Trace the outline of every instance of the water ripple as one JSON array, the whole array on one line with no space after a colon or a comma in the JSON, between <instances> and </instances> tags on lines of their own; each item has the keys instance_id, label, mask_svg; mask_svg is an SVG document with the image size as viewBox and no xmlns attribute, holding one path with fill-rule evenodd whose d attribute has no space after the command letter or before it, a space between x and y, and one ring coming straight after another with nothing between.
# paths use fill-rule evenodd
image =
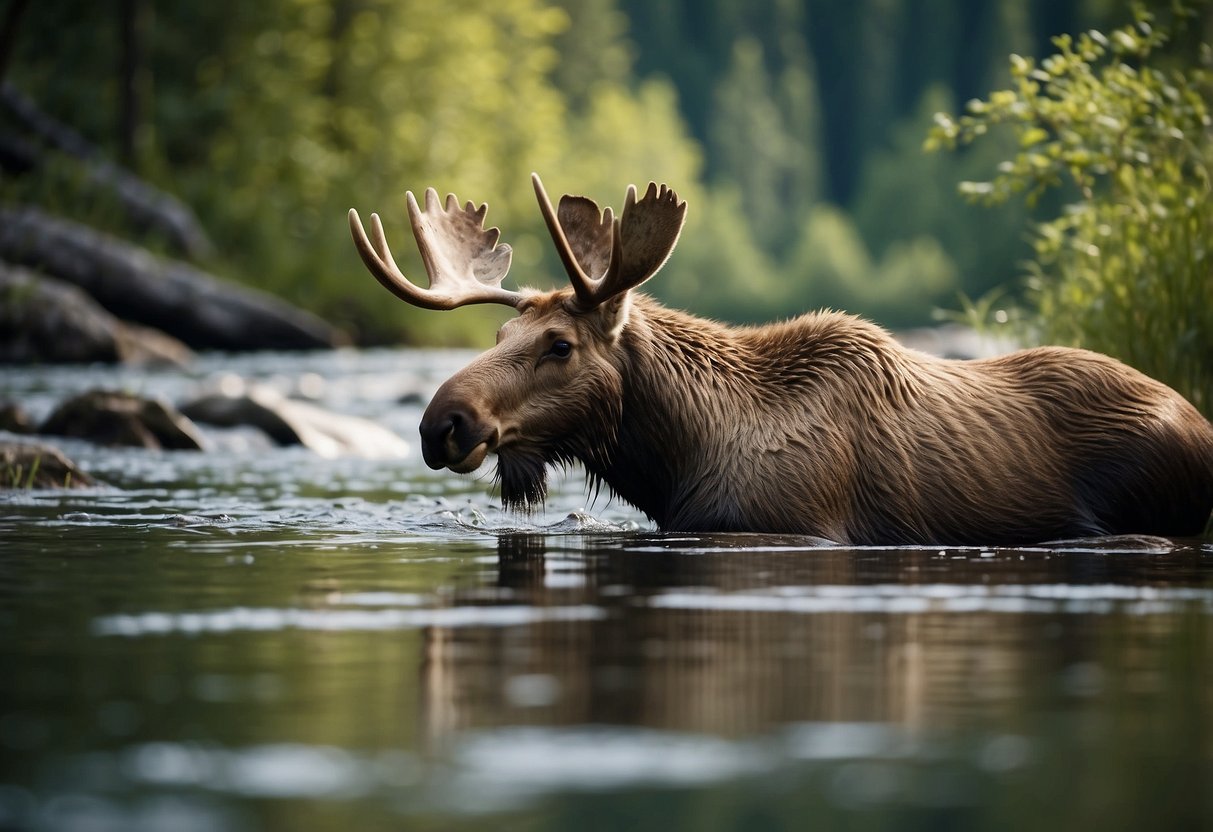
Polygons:
<instances>
[{"instance_id":1,"label":"water ripple","mask_svg":"<svg viewBox=\"0 0 1213 832\"><path fill-rule=\"evenodd\" d=\"M1002 584L991 586L962 584L829 585L774 587L758 592L719 593L680 590L667 592L636 601L650 607L668 609L810 614L831 613L886 613L890 614L965 613L1043 614L1048 613L1091 614L1119 613L1141 615L1173 613L1194 605L1206 613L1213 612L1213 589L1194 587L1163 587L1110 584L1090 585L1063 584L1033 585Z\"/></svg>"},{"instance_id":2,"label":"water ripple","mask_svg":"<svg viewBox=\"0 0 1213 832\"><path fill-rule=\"evenodd\" d=\"M373 631L415 629L430 627L452 628L467 627L512 627L548 621L586 621L604 618L606 614L602 609L589 605L542 607L520 606L472 606L425 609L351 609L237 608L188 612L148 612L102 616L94 620L91 629L94 635L133 637L178 634L228 633L252 631L311 630L334 631Z\"/></svg>"}]
</instances>

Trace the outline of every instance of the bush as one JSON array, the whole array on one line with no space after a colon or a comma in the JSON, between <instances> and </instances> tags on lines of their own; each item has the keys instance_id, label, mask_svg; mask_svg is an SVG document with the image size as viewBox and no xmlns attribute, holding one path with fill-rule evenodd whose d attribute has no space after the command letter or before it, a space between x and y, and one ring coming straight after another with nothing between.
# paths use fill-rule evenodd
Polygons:
<instances>
[{"instance_id":1,"label":"bush","mask_svg":"<svg viewBox=\"0 0 1213 832\"><path fill-rule=\"evenodd\" d=\"M1058 216L1037 225L1025 308L1012 315L1021 335L1034 339L1078 345L1113 355L1178 389L1206 414L1213 412L1213 268L1209 248L1213 238L1213 137L1210 132L1208 44L1200 48L1204 65L1166 53L1170 34L1191 12L1179 7L1167 26L1140 9L1133 24L1106 34L1096 32L1054 38L1058 53L1040 62L1015 55L1011 56L1012 87L971 102L961 118L940 114L927 142L929 148L952 147L974 141L1003 124L1015 133L1019 149L991 181L962 183L961 191L978 202L997 203L1022 194L1031 207L1045 193L1058 188L1070 201Z\"/></svg>"}]
</instances>

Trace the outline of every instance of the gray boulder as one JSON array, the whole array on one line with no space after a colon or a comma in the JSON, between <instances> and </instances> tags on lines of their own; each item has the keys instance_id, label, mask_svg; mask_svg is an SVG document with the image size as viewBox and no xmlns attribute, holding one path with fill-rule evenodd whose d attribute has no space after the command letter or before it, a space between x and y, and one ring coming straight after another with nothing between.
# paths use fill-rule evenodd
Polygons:
<instances>
[{"instance_id":1,"label":"gray boulder","mask_svg":"<svg viewBox=\"0 0 1213 832\"><path fill-rule=\"evenodd\" d=\"M181 406L181 412L197 422L225 427L250 426L258 428L280 445L302 445L327 458L350 455L368 458L399 458L409 454L410 446L395 433L367 419L332 412L309 403L287 398L271 388L260 385L246 385L238 379L230 379L222 388Z\"/></svg>"},{"instance_id":2,"label":"gray boulder","mask_svg":"<svg viewBox=\"0 0 1213 832\"><path fill-rule=\"evenodd\" d=\"M185 365L193 354L183 343L159 331L123 322L105 310L78 287L0 263L0 363L111 363Z\"/></svg>"},{"instance_id":3,"label":"gray boulder","mask_svg":"<svg viewBox=\"0 0 1213 832\"><path fill-rule=\"evenodd\" d=\"M0 430L18 434L29 434L34 433L34 425L30 416L20 404L7 401L0 401Z\"/></svg>"},{"instance_id":4,"label":"gray boulder","mask_svg":"<svg viewBox=\"0 0 1213 832\"><path fill-rule=\"evenodd\" d=\"M167 403L122 392L94 390L76 396L60 404L39 428L39 433L80 438L104 445L142 447L152 449L185 450L202 450L204 441L196 425Z\"/></svg>"},{"instance_id":5,"label":"gray boulder","mask_svg":"<svg viewBox=\"0 0 1213 832\"><path fill-rule=\"evenodd\" d=\"M344 342L342 333L315 316L267 294L223 281L183 262L157 257L143 249L93 229L28 208L0 209L0 259L37 270L80 287L108 311L119 318L168 332L194 348L239 351L265 349L292 350L329 348Z\"/></svg>"}]
</instances>

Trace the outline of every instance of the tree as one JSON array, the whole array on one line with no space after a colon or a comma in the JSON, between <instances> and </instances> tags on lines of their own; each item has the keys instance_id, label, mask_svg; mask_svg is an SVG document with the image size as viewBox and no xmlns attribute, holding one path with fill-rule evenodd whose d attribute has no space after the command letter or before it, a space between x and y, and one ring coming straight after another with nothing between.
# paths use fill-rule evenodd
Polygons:
<instances>
[{"instance_id":1,"label":"tree","mask_svg":"<svg viewBox=\"0 0 1213 832\"><path fill-rule=\"evenodd\" d=\"M770 77L765 68L762 46L753 38L742 38L734 45L730 69L716 89L714 110L710 126L708 151L738 190L741 201L738 219L746 222L752 235L767 251L778 252L785 248L813 198L816 175L813 164L816 160L809 143L810 135L794 135L787 123L788 108L780 106ZM808 97L814 95L809 77L789 69L785 82L798 88Z\"/></svg>"},{"instance_id":2,"label":"tree","mask_svg":"<svg viewBox=\"0 0 1213 832\"><path fill-rule=\"evenodd\" d=\"M973 212L956 189L956 181L982 175L1015 147L1007 137L993 138L956 154L933 154L923 151L923 135L928 131L937 112L952 108L953 102L945 87L934 87L925 92L915 112L892 128L887 146L868 154L851 208L854 221L876 258L889 258L892 246L927 237L937 240L954 264L959 283L954 286L969 296L981 296L997 286L1009 283L1018 275L1018 264L1032 253L1021 232L1029 212L1019 204L1005 204L985 212ZM936 297L941 305L953 305L955 297Z\"/></svg>"},{"instance_id":3,"label":"tree","mask_svg":"<svg viewBox=\"0 0 1213 832\"><path fill-rule=\"evenodd\" d=\"M493 205L490 218L515 246L515 274L528 283L554 263L527 182L532 169L576 191L610 180L609 200L619 203L624 182L665 178L692 192L698 179L699 149L686 139L672 91L658 80L632 86L621 27L607 4L597 4L598 18L577 18L544 0L468 0L439 4L415 0L219 0L172 4L150 20L141 66L155 79L154 94L140 106L147 129L139 156L147 175L195 205L223 255L215 268L316 310L368 341L389 340L406 331L416 340L465 341L472 329L492 335L483 309L436 317L383 301L382 289L365 275L350 242L344 214L352 206L381 212L405 272L425 280L407 230L402 191L430 186ZM13 74L43 105L91 137L107 137L108 151L117 152L119 17L103 4L80 9L65 0L45 0L30 8ZM575 48L561 37L590 37L581 27L615 19L616 31L596 32L594 71L578 79L559 72L559 48ZM96 48L78 42L71 16L87 17ZM74 214L76 200L59 198L53 202ZM0 198L17 197L6 183Z\"/></svg>"}]
</instances>

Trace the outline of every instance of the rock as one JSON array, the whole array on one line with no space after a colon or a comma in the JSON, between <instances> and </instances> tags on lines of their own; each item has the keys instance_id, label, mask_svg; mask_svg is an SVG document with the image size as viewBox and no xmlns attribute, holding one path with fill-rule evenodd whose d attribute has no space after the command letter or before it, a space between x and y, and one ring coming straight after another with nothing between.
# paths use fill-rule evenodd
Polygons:
<instances>
[{"instance_id":1,"label":"rock","mask_svg":"<svg viewBox=\"0 0 1213 832\"><path fill-rule=\"evenodd\" d=\"M112 314L121 319L161 329L196 349L247 350L271 349L284 350L327 349L345 342L343 334L317 317L270 295L223 281L186 263L154 256L144 249L74 222L50 216L29 207L0 209L0 259L32 268L78 286Z\"/></svg>"},{"instance_id":2,"label":"rock","mask_svg":"<svg viewBox=\"0 0 1213 832\"><path fill-rule=\"evenodd\" d=\"M34 425L30 416L19 404L11 402L0 402L0 430L18 434L30 434L34 432Z\"/></svg>"},{"instance_id":3,"label":"rock","mask_svg":"<svg viewBox=\"0 0 1213 832\"><path fill-rule=\"evenodd\" d=\"M176 339L153 329L124 323L105 310L78 287L0 263L0 363L112 363L185 365L193 357L189 348Z\"/></svg>"},{"instance_id":4,"label":"rock","mask_svg":"<svg viewBox=\"0 0 1213 832\"><path fill-rule=\"evenodd\" d=\"M75 488L92 486L96 483L91 477L80 469L58 449L47 444L22 442L0 442L0 489L31 488Z\"/></svg>"},{"instance_id":5,"label":"rock","mask_svg":"<svg viewBox=\"0 0 1213 832\"><path fill-rule=\"evenodd\" d=\"M105 445L145 447L150 449L199 450L204 447L204 442L196 426L186 417L166 403L121 392L94 390L79 395L61 404L38 429L40 433L81 438Z\"/></svg>"},{"instance_id":6,"label":"rock","mask_svg":"<svg viewBox=\"0 0 1213 832\"><path fill-rule=\"evenodd\" d=\"M228 384L225 389L201 397L182 406L181 412L197 422L227 427L242 425L257 427L280 445L302 445L327 458L349 455L367 458L401 458L409 453L409 445L394 433L367 419L334 413L309 403L287 398L265 385Z\"/></svg>"},{"instance_id":7,"label":"rock","mask_svg":"<svg viewBox=\"0 0 1213 832\"><path fill-rule=\"evenodd\" d=\"M157 329L122 321L117 321L118 325L115 331L116 344L120 362L127 364L145 366L155 366L164 365L184 367L193 359L193 352L180 340Z\"/></svg>"}]
</instances>

